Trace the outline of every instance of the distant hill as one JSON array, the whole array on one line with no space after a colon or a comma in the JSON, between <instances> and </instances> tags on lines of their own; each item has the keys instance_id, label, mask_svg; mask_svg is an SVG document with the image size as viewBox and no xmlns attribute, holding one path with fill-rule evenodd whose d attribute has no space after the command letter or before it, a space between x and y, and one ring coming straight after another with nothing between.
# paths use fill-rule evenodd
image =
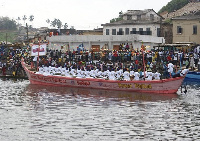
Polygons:
<instances>
[{"instance_id":1,"label":"distant hill","mask_svg":"<svg viewBox=\"0 0 200 141\"><path fill-rule=\"evenodd\" d=\"M168 12L166 11L159 14L165 19L170 19L174 17L182 16L183 15L187 15L189 14L198 12L200 9L200 2L191 2L189 3L183 7L179 9L172 12Z\"/></svg>"},{"instance_id":2,"label":"distant hill","mask_svg":"<svg viewBox=\"0 0 200 141\"><path fill-rule=\"evenodd\" d=\"M166 11L169 13L177 10L180 9L192 1L192 2L196 1L195 2L200 0L171 0L167 5L162 7L159 11L158 14L159 14Z\"/></svg>"}]
</instances>

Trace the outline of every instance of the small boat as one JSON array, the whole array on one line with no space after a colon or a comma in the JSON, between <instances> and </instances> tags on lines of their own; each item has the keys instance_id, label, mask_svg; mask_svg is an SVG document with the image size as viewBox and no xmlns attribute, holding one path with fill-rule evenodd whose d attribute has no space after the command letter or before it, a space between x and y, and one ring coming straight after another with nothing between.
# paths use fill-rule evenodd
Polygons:
<instances>
[{"instance_id":1,"label":"small boat","mask_svg":"<svg viewBox=\"0 0 200 141\"><path fill-rule=\"evenodd\" d=\"M29 66L22 60L21 62L31 84L46 85L53 86L74 87L84 88L93 89L107 90L128 91L146 93L154 93L169 94L176 93L181 85L185 77L185 75L173 78L157 80L132 80L128 81L122 80L124 81L118 80L108 80L96 78L79 78L54 75L48 75L38 74L34 71L32 71L27 68L31 66Z\"/></svg>"},{"instance_id":2,"label":"small boat","mask_svg":"<svg viewBox=\"0 0 200 141\"><path fill-rule=\"evenodd\" d=\"M186 81L190 82L188 81L195 82L199 82L200 84L200 72L194 71L189 71L186 76L184 80L184 83Z\"/></svg>"}]
</instances>

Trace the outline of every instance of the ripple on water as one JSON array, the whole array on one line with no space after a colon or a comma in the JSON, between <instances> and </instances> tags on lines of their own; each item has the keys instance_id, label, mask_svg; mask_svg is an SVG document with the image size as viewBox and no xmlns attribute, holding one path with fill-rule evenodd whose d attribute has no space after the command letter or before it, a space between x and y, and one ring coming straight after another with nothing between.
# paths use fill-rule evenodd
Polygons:
<instances>
[{"instance_id":1,"label":"ripple on water","mask_svg":"<svg viewBox=\"0 0 200 141\"><path fill-rule=\"evenodd\" d=\"M34 85L30 85L28 81L13 81L9 80L5 81L0 80L1 85L0 104L0 139L5 141L10 140L76 140L110 140L178 140L199 140L200 138L199 134L200 130L199 125L200 116L199 112L200 98L199 87L191 86L193 87L188 86L188 94L180 95L145 94L125 92L81 89L71 88L49 87Z\"/></svg>"}]
</instances>

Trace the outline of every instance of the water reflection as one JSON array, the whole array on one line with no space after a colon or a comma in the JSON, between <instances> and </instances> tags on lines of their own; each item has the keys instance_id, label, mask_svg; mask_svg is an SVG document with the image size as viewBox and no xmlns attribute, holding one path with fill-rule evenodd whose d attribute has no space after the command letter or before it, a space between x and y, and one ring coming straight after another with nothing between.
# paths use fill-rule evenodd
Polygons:
<instances>
[{"instance_id":1,"label":"water reflection","mask_svg":"<svg viewBox=\"0 0 200 141\"><path fill-rule=\"evenodd\" d=\"M0 98L0 140L6 141L9 140L47 140L51 141L56 140L62 141L69 140L81 140L85 141L92 140L102 141L123 140L183 140L200 140L200 126L199 122L200 118L200 94L199 87L194 85L188 86L188 92L182 95L178 94L169 95L161 94L145 94L117 91L94 90L92 89L55 87L32 85L27 81L0 81L0 87L1 91Z\"/></svg>"},{"instance_id":2,"label":"water reflection","mask_svg":"<svg viewBox=\"0 0 200 141\"><path fill-rule=\"evenodd\" d=\"M121 91L101 90L97 89L76 88L62 87L56 87L44 86L29 84L26 88L26 89L25 93L30 96L35 96L41 93L54 95L55 94L57 96L67 96L81 97L92 98L101 99L106 98L104 99L122 100L126 100L131 102L139 100L142 101L157 101L161 100L161 101L165 100L169 100L175 98L179 97L178 96L177 94L162 94L144 93L131 92Z\"/></svg>"},{"instance_id":3,"label":"water reflection","mask_svg":"<svg viewBox=\"0 0 200 141\"><path fill-rule=\"evenodd\" d=\"M96 105L117 104L121 104L119 103L124 101L129 102L142 102L147 101L151 102L160 101L171 100L179 97L178 96L177 94L152 94L131 92L121 91L102 90L96 89L77 88L57 87L43 86L30 84L25 88L23 96L24 95L28 96L32 106L34 106L32 108L39 110L44 110L44 105L46 106L50 105L52 106L48 108L58 108L59 104L61 106L68 104L68 103L73 104L78 104L82 106L86 106L91 105L95 106Z\"/></svg>"}]
</instances>

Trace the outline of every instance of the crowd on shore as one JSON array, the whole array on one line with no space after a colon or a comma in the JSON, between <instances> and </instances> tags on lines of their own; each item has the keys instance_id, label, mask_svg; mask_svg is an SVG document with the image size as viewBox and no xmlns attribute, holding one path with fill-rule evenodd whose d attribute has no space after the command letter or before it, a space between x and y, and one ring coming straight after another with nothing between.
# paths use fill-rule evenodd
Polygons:
<instances>
[{"instance_id":1,"label":"crowd on shore","mask_svg":"<svg viewBox=\"0 0 200 141\"><path fill-rule=\"evenodd\" d=\"M115 72L116 77L119 70L121 73L128 72L130 76L130 73L136 72L140 74L140 76L144 75L144 68L147 76L149 72L154 74L159 73L161 78L171 77L170 74L178 72L180 68L186 68L192 70L197 69L200 55L198 50L193 50L189 51L180 49L175 51L173 50L164 50L160 48L150 51L145 51L144 56L141 50L137 49L136 50L124 47L120 50L114 50L110 51L108 50L104 50L99 52L95 52L83 50L63 51L65 50L56 50L48 49L45 56L40 56L38 62L38 57L30 56L30 48L20 49L7 48L1 49L0 64L2 75L7 75L20 76L24 77L26 75L21 65L21 58L23 57L26 62L35 70L43 68L58 68L63 68L69 71L76 70L76 75L83 74L78 77L84 77L87 75L80 72L82 71L89 72L97 70L100 72ZM96 73L96 77L105 77L105 75ZM169 71L169 65L173 66L173 72ZM89 77L93 76L88 73ZM143 56L145 61L143 63ZM108 78L111 79L117 79L116 78ZM122 78L117 77L118 80ZM56 73L55 69L54 69L54 73ZM151 79L156 79L155 77ZM122 76L125 78L125 75Z\"/></svg>"}]
</instances>

